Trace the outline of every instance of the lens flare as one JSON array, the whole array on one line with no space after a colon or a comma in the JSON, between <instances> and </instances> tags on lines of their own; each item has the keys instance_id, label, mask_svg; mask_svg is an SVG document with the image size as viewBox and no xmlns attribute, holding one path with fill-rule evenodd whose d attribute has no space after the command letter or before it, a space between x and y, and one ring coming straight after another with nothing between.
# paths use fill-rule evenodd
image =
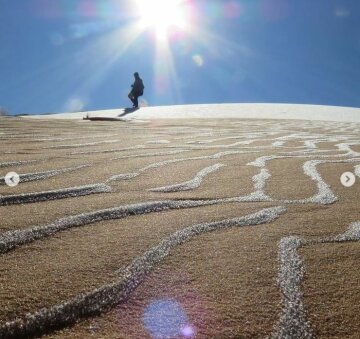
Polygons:
<instances>
[{"instance_id":1,"label":"lens flare","mask_svg":"<svg viewBox=\"0 0 360 339\"><path fill-rule=\"evenodd\" d=\"M145 327L153 339L154 338L158 339L163 338L169 338L181 336L185 336L186 338L190 338L194 336L195 331L188 323L187 315L179 303L172 299L164 299L160 300L157 300L151 303L145 310L143 317L143 322Z\"/></svg>"},{"instance_id":2,"label":"lens flare","mask_svg":"<svg viewBox=\"0 0 360 339\"><path fill-rule=\"evenodd\" d=\"M187 338L191 338L195 336L195 331L193 327L189 325L186 325L186 326L182 328L181 332L184 337Z\"/></svg>"},{"instance_id":3,"label":"lens flare","mask_svg":"<svg viewBox=\"0 0 360 339\"><path fill-rule=\"evenodd\" d=\"M342 18L347 17L350 15L350 11L344 8L337 8L334 13L336 17Z\"/></svg>"},{"instance_id":4,"label":"lens flare","mask_svg":"<svg viewBox=\"0 0 360 339\"><path fill-rule=\"evenodd\" d=\"M204 63L203 57L201 55L197 54L194 54L192 58L194 63L199 67L202 67Z\"/></svg>"}]
</instances>

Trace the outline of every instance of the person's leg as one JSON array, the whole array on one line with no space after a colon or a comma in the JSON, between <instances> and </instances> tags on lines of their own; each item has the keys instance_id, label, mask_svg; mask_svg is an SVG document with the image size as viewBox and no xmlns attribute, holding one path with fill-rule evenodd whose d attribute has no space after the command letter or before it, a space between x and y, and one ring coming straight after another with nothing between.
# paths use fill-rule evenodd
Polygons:
<instances>
[{"instance_id":1,"label":"person's leg","mask_svg":"<svg viewBox=\"0 0 360 339\"><path fill-rule=\"evenodd\" d=\"M133 104L134 105L135 105L134 96L134 95L132 91L128 94L128 97L131 101Z\"/></svg>"},{"instance_id":2,"label":"person's leg","mask_svg":"<svg viewBox=\"0 0 360 339\"><path fill-rule=\"evenodd\" d=\"M136 95L134 95L133 101L132 99L135 108L139 107L138 106L138 96Z\"/></svg>"}]
</instances>

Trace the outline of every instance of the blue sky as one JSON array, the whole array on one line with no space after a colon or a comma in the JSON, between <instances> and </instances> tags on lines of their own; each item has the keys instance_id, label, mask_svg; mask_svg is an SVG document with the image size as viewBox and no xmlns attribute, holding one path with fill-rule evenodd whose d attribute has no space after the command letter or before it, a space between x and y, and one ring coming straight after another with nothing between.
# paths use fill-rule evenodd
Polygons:
<instances>
[{"instance_id":1,"label":"blue sky","mask_svg":"<svg viewBox=\"0 0 360 339\"><path fill-rule=\"evenodd\" d=\"M59 112L75 110L92 110L127 107L131 105L127 97L135 70L139 72L145 83L143 103L151 105L238 102L302 103L360 107L360 0L307 0L301 1L277 0L165 0L178 2L176 11L182 14L182 23L177 23L167 9L156 3L162 0L144 0L153 4L152 9L140 10L147 3L136 0L0 0L0 106L6 108L11 114ZM155 20L168 24L160 33ZM144 15L152 15L145 23Z\"/></svg>"}]
</instances>

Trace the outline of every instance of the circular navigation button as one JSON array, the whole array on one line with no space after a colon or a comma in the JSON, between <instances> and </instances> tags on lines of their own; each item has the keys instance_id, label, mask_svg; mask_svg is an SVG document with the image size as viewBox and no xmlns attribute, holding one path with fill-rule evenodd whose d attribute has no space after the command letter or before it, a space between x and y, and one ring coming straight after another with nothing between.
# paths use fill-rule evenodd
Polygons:
<instances>
[{"instance_id":1,"label":"circular navigation button","mask_svg":"<svg viewBox=\"0 0 360 339\"><path fill-rule=\"evenodd\" d=\"M356 179L355 175L351 172L344 172L341 176L340 180L343 186L348 187L350 187L354 185Z\"/></svg>"},{"instance_id":2,"label":"circular navigation button","mask_svg":"<svg viewBox=\"0 0 360 339\"><path fill-rule=\"evenodd\" d=\"M20 179L19 175L15 172L10 172L6 174L5 178L5 182L8 186L13 187L17 186L19 184L20 180Z\"/></svg>"}]
</instances>

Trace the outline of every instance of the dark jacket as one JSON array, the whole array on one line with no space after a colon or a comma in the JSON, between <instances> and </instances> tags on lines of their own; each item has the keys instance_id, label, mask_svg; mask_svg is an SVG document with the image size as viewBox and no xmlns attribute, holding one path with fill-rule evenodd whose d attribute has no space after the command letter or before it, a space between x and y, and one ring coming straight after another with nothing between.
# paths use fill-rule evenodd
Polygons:
<instances>
[{"instance_id":1,"label":"dark jacket","mask_svg":"<svg viewBox=\"0 0 360 339\"><path fill-rule=\"evenodd\" d=\"M134 84L132 86L132 91L134 94L139 96L144 94L143 93L144 87L142 79L139 76L137 79L136 77Z\"/></svg>"}]
</instances>

